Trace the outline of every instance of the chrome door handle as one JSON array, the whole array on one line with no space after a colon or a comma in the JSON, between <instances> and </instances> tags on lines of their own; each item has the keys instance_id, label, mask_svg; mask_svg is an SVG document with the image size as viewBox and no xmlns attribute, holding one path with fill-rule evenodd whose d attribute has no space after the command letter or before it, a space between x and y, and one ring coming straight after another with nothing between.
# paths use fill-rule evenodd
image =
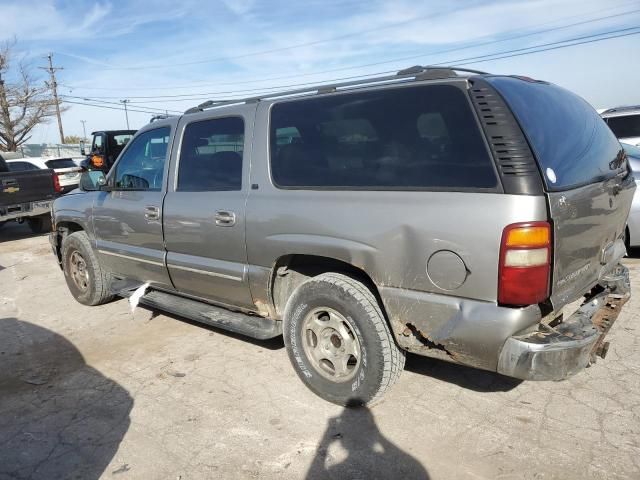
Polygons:
<instances>
[{"instance_id":1,"label":"chrome door handle","mask_svg":"<svg viewBox=\"0 0 640 480\"><path fill-rule=\"evenodd\" d=\"M145 211L144 215L147 220L158 220L160 216L160 211L159 207L155 206L145 206L144 212Z\"/></svg>"},{"instance_id":2,"label":"chrome door handle","mask_svg":"<svg viewBox=\"0 0 640 480\"><path fill-rule=\"evenodd\" d=\"M224 227L234 226L236 222L236 214L233 212L220 210L216 211L215 218L215 222L217 226L226 226Z\"/></svg>"}]
</instances>

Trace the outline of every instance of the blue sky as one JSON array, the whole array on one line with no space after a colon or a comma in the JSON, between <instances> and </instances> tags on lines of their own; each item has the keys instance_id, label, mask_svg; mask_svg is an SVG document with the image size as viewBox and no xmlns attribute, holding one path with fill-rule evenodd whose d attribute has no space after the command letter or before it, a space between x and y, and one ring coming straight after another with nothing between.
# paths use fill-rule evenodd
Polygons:
<instances>
[{"instance_id":1,"label":"blue sky","mask_svg":"<svg viewBox=\"0 0 640 480\"><path fill-rule=\"evenodd\" d=\"M210 97L244 96L263 88L313 82L398 69L413 65L455 61L471 67L497 73L519 74L549 80L579 93L597 107L640 103L640 34L536 54L471 64L462 59L610 31L640 26L640 0L520 0L397 1L357 0L261 1L257 0L169 1L0 0L0 41L17 37L19 50L33 66L44 65L43 55L53 51L55 64L65 67L58 77L60 92L67 100L84 102L83 98L99 99L106 106L118 108L119 99L131 99L130 109L147 108L182 111ZM125 127L124 112L69 104L63 119L66 134L82 134L81 120L87 120L87 130ZM31 142L57 142L57 126L52 122L37 128ZM137 128L148 122L150 114L130 112L131 127ZM162 95L190 95L203 97L177 101ZM44 72L34 69L34 73L44 79Z\"/></svg>"}]
</instances>

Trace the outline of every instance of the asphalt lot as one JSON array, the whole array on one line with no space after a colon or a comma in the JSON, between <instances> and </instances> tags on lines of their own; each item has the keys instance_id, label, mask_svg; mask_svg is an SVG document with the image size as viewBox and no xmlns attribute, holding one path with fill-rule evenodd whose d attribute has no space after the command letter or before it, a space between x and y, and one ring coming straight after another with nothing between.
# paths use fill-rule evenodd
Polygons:
<instances>
[{"instance_id":1,"label":"asphalt lot","mask_svg":"<svg viewBox=\"0 0 640 480\"><path fill-rule=\"evenodd\" d=\"M379 478L596 479L640 478L640 293L638 287L608 336L612 344L607 358L565 382L519 382L493 374L415 356L408 357L406 372L382 403L371 409L348 410L329 404L307 391L289 365L282 341L256 342L142 308L131 315L127 301L120 300L101 307L86 308L73 300L51 253L46 236L32 236L27 227L14 224L0 229L0 478L149 479L240 478ZM630 259L632 283L640 281L640 260Z\"/></svg>"}]
</instances>

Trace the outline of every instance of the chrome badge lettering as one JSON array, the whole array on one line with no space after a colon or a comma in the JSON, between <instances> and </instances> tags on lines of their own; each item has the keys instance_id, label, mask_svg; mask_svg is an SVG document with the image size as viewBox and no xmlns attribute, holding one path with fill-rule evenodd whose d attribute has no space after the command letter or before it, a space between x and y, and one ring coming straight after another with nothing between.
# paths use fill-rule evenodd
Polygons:
<instances>
[{"instance_id":1,"label":"chrome badge lettering","mask_svg":"<svg viewBox=\"0 0 640 480\"><path fill-rule=\"evenodd\" d=\"M558 286L562 286L569 282L573 281L578 277L586 272L590 267L591 263L589 262L579 269L567 275L558 281L556 285Z\"/></svg>"}]
</instances>

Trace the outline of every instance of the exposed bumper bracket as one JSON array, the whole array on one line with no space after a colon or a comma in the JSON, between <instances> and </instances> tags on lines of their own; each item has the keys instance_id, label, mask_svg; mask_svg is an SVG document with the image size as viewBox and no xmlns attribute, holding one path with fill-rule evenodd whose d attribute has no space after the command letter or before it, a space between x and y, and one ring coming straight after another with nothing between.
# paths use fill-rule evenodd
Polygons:
<instances>
[{"instance_id":1,"label":"exposed bumper bracket","mask_svg":"<svg viewBox=\"0 0 640 480\"><path fill-rule=\"evenodd\" d=\"M630 297L629 273L626 267L619 265L607 276L602 279L604 290L586 300L576 312L561 323L553 327L541 324L538 331L508 338L503 347L498 364L498 372L508 376L530 380L562 380L578 372L591 363L595 362L596 355L605 356L609 346L604 339L624 304Z\"/></svg>"}]
</instances>

